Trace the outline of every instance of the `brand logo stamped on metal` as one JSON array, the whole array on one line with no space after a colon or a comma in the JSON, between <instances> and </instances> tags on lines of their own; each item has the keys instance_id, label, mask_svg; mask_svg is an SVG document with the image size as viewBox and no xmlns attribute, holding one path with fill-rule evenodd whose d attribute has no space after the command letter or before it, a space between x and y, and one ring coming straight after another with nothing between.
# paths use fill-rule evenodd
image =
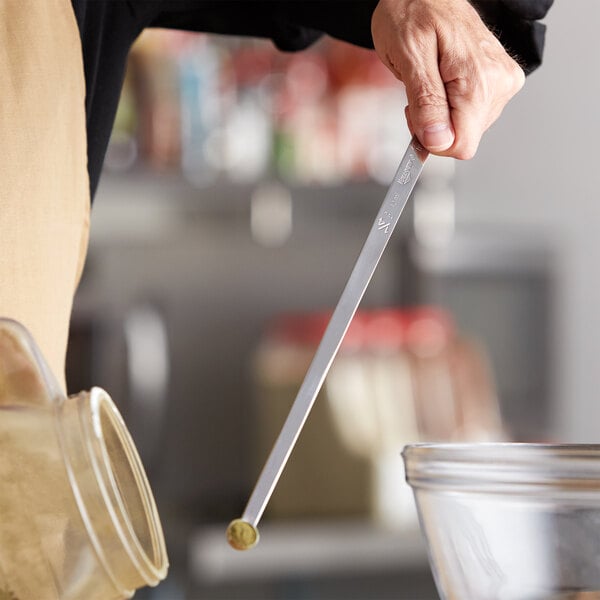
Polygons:
<instances>
[{"instance_id":1,"label":"brand logo stamped on metal","mask_svg":"<svg viewBox=\"0 0 600 600\"><path fill-rule=\"evenodd\" d=\"M411 179L411 174L412 168L415 162L415 157L411 155L408 160L406 165L399 177L398 176L397 182L403 185L407 184Z\"/></svg>"}]
</instances>

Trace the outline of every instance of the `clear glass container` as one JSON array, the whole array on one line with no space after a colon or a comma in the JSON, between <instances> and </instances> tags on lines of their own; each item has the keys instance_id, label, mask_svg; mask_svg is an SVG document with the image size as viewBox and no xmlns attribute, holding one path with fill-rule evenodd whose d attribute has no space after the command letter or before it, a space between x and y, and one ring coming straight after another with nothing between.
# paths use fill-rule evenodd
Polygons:
<instances>
[{"instance_id":1,"label":"clear glass container","mask_svg":"<svg viewBox=\"0 0 600 600\"><path fill-rule=\"evenodd\" d=\"M134 444L118 411L107 393L98 388L67 398L61 392L29 334L16 322L0 318L0 600L108 600L132 597L137 588L156 584L166 576L168 564L163 533L151 490Z\"/></svg>"},{"instance_id":2,"label":"clear glass container","mask_svg":"<svg viewBox=\"0 0 600 600\"><path fill-rule=\"evenodd\" d=\"M407 480L413 489L423 533L427 539L431 566L441 597L446 600L600 600L600 445L556 445L500 443L496 444L427 444L406 446L403 453Z\"/></svg>"}]
</instances>

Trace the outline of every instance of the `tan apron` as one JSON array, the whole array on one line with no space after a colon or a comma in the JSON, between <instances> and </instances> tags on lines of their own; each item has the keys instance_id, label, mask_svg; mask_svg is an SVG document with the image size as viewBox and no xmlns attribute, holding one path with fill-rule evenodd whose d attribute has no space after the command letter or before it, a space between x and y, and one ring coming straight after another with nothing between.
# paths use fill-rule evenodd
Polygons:
<instances>
[{"instance_id":1,"label":"tan apron","mask_svg":"<svg viewBox=\"0 0 600 600\"><path fill-rule=\"evenodd\" d=\"M0 315L20 321L31 331L59 381L64 383L64 362L73 295L80 275L87 247L89 224L89 188L88 184L85 123L85 87L80 37L70 0L0 0Z\"/></svg>"}]
</instances>

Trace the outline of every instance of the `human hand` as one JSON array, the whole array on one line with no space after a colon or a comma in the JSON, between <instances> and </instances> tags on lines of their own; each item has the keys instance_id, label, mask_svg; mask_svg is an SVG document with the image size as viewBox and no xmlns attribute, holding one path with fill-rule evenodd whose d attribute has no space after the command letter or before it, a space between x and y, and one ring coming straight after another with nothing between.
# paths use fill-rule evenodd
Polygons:
<instances>
[{"instance_id":1,"label":"human hand","mask_svg":"<svg viewBox=\"0 0 600 600\"><path fill-rule=\"evenodd\" d=\"M470 160L476 152L482 135L500 115L506 104L523 86L525 79L524 73L482 21L477 12L466 0L380 0L372 16L371 29L376 52L384 64L405 84L408 104L405 110L409 129L432 154Z\"/></svg>"}]
</instances>

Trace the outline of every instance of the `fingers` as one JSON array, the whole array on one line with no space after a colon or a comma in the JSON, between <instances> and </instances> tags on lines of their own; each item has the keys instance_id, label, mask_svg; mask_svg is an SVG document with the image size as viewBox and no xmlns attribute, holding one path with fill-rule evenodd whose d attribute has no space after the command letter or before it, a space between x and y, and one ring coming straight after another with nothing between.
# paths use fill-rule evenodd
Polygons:
<instances>
[{"instance_id":1,"label":"fingers","mask_svg":"<svg viewBox=\"0 0 600 600\"><path fill-rule=\"evenodd\" d=\"M414 58L404 70L405 76L404 80L408 102L407 117L410 121L410 128L425 148L433 153L440 153L448 150L453 146L455 139L455 133L445 85L440 74L437 59L437 44L434 38L428 40L426 44L421 44L421 54Z\"/></svg>"},{"instance_id":2,"label":"fingers","mask_svg":"<svg viewBox=\"0 0 600 600\"><path fill-rule=\"evenodd\" d=\"M452 121L456 134L455 142L446 155L465 160L472 158L476 153L483 135L487 130L499 117L510 100L523 86L525 79L522 69L508 56L484 56L479 56L479 63L474 66L471 57L464 57L460 75L447 78L446 89Z\"/></svg>"},{"instance_id":3,"label":"fingers","mask_svg":"<svg viewBox=\"0 0 600 600\"><path fill-rule=\"evenodd\" d=\"M506 105L524 84L524 73L487 28L467 0L379 0L372 22L373 38L376 50L383 61L405 85L408 102L406 116L410 130L429 151L435 154L463 159L470 159L476 152L483 134L500 115Z\"/></svg>"},{"instance_id":4,"label":"fingers","mask_svg":"<svg viewBox=\"0 0 600 600\"><path fill-rule=\"evenodd\" d=\"M474 156L484 133L499 117L510 100L521 88L525 81L524 72L506 52L500 43L480 22L476 22L469 30L472 37L469 43L459 41L449 35L439 37L440 55L439 70L444 82L451 111L452 122L456 132L456 139L451 151L451 155L461 159L468 159Z\"/></svg>"}]
</instances>

